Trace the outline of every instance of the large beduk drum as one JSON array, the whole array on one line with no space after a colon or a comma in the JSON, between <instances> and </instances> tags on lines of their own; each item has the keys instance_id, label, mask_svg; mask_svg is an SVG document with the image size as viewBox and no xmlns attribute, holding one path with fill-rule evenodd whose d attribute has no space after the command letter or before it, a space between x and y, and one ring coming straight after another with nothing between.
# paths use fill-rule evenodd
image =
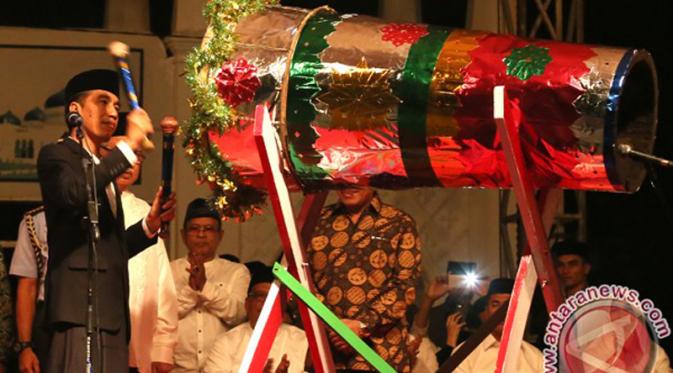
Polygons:
<instances>
[{"instance_id":1,"label":"large beduk drum","mask_svg":"<svg viewBox=\"0 0 673 373\"><path fill-rule=\"evenodd\" d=\"M515 38L514 36L413 24L388 23L377 18L355 15L339 15L327 7L310 10L272 6L241 19L234 30L237 38L232 56L219 68L200 72L200 83L215 85L222 104L233 109L235 120L209 132L206 142L196 136L188 137L188 153L194 155L194 149L216 146L227 171L227 182L218 182L229 197L220 207L232 201L245 205L233 189L250 194L250 187L264 188L263 173L252 135L254 107L264 102L275 108L276 122L288 170L288 182L306 189L329 188L348 183L387 188L404 188L424 186L510 188L510 179L493 118L492 89L503 84L522 112L519 135L535 187L633 193L640 187L646 173L643 166L616 152L614 144L629 143L634 149L651 152L656 131L658 94L656 72L648 51ZM206 176L195 161L199 174Z\"/></svg>"}]
</instances>

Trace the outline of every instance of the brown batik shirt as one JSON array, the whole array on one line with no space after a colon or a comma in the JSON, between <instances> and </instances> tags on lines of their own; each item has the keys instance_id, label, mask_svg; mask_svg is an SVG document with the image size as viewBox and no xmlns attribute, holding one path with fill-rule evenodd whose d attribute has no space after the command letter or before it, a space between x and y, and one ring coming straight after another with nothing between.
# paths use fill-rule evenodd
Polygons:
<instances>
[{"instance_id":1,"label":"brown batik shirt","mask_svg":"<svg viewBox=\"0 0 673 373\"><path fill-rule=\"evenodd\" d=\"M415 302L415 284L420 274L421 253L419 240L414 220L408 215L400 210L385 204L375 195L369 207L364 210L356 223L352 222L343 206L339 203L327 207L322 211L320 220L307 250L312 275L320 300L340 318L354 319L365 323L371 334L365 341L398 372L411 372L411 361L407 352L408 336L408 327L405 316L407 306ZM375 370L356 352L347 357L335 350L334 355L336 369Z\"/></svg>"}]
</instances>

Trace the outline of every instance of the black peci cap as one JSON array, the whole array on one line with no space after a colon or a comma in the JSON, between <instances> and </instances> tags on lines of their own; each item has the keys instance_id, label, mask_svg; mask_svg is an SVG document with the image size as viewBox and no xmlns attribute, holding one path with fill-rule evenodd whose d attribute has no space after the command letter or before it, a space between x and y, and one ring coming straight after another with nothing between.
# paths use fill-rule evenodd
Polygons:
<instances>
[{"instance_id":1,"label":"black peci cap","mask_svg":"<svg viewBox=\"0 0 673 373\"><path fill-rule=\"evenodd\" d=\"M69 105L78 95L84 92L98 89L107 91L119 96L119 78L118 73L112 70L100 69L95 69L82 72L71 78L66 85L65 90L65 109L67 114Z\"/></svg>"},{"instance_id":2,"label":"black peci cap","mask_svg":"<svg viewBox=\"0 0 673 373\"><path fill-rule=\"evenodd\" d=\"M275 279L274 274L273 276L272 268L259 261L252 261L250 262L246 262L245 265L248 269L250 273L251 278L248 289L248 293L252 290L253 286L260 283L272 283Z\"/></svg>"},{"instance_id":3,"label":"black peci cap","mask_svg":"<svg viewBox=\"0 0 673 373\"><path fill-rule=\"evenodd\" d=\"M589 257L590 247L587 243L579 241L573 240L565 240L563 241L559 241L554 244L551 249L552 254L556 259L560 256L567 255L575 255L579 256L586 262L590 262Z\"/></svg>"},{"instance_id":4,"label":"black peci cap","mask_svg":"<svg viewBox=\"0 0 673 373\"><path fill-rule=\"evenodd\" d=\"M506 278L497 278L493 280L489 285L488 292L488 296L495 294L511 294L513 290L514 284L514 280Z\"/></svg>"},{"instance_id":5,"label":"black peci cap","mask_svg":"<svg viewBox=\"0 0 673 373\"><path fill-rule=\"evenodd\" d=\"M192 219L202 217L209 217L217 220L219 224L221 218L219 214L205 199L201 198L197 198L190 202L187 208L183 224L183 226L186 226L187 222Z\"/></svg>"}]
</instances>

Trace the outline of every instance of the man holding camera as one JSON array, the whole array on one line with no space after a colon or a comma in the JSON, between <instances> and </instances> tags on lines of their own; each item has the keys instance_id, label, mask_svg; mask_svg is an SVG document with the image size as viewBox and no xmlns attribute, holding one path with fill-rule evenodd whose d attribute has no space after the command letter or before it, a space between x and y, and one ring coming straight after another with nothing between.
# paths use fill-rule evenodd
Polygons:
<instances>
[{"instance_id":1,"label":"man holding camera","mask_svg":"<svg viewBox=\"0 0 673 373\"><path fill-rule=\"evenodd\" d=\"M454 371L461 373L491 372L495 370L500 343L504 325L504 320L490 333ZM485 315L485 319L491 318L498 310L501 306L509 301L514 284L514 279L499 278L491 281L489 285ZM542 353L536 348L526 341L522 341L516 371L521 373L534 372L541 372L544 370Z\"/></svg>"}]
</instances>

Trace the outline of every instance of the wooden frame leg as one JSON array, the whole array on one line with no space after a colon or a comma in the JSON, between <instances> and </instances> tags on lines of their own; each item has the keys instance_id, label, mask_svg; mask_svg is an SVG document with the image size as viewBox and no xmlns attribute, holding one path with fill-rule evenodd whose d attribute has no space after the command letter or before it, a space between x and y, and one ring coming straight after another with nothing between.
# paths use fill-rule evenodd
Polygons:
<instances>
[{"instance_id":1,"label":"wooden frame leg","mask_svg":"<svg viewBox=\"0 0 673 373\"><path fill-rule=\"evenodd\" d=\"M307 290L313 287L304 254L302 237L308 237L312 232L311 224L317 220L313 216L319 213L327 194L308 195L299 217L303 224L301 237L298 231L287 187L280 167L281 163L280 153L276 139L276 134L271 122L268 110L265 105L258 105L255 114L254 136L266 178L269 197L274 213L285 257L291 272ZM335 371L330 349L324 329L318 318L312 313L300 301L298 305L304 326L315 371L319 373L330 373ZM266 344L255 345L249 342L248 351L259 350L253 354L249 372L258 372L254 368L258 367L261 361L266 362L269 350L265 348ZM277 328L274 323L258 322L255 329ZM271 311L280 301L277 293L274 299L266 299ZM266 335L261 330L259 335ZM275 335L275 331L267 335Z\"/></svg>"},{"instance_id":2,"label":"wooden frame leg","mask_svg":"<svg viewBox=\"0 0 673 373\"><path fill-rule=\"evenodd\" d=\"M549 249L545 226L534 193L534 189L525 162L519 136L521 113L515 102L508 99L506 91L504 86L495 86L494 91L494 118L501 141L517 202L528 241L531 257L536 269L528 268L528 260L522 262L517 279L519 288L514 290L520 292L524 283L530 280L531 273L537 272L547 310L551 312L557 309L562 303L563 299L559 283ZM510 305L500 348L496 372L511 371L516 368L516 361L523 336L523 326L527 318L530 305L530 300L518 293L513 295ZM548 192L544 190L543 198L547 198ZM545 221L550 219L547 213Z\"/></svg>"}]
</instances>

